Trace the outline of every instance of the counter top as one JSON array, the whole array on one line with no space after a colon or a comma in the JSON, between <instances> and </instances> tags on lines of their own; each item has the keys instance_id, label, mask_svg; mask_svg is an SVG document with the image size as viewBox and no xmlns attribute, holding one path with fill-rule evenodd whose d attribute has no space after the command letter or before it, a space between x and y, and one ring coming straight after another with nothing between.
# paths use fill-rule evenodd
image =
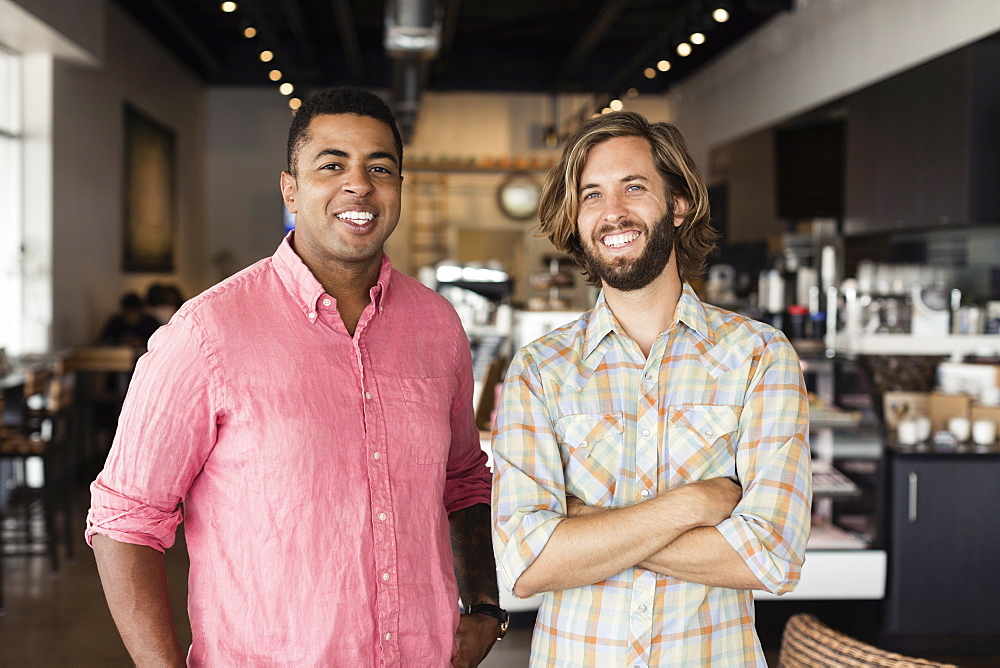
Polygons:
<instances>
[{"instance_id":1,"label":"counter top","mask_svg":"<svg viewBox=\"0 0 1000 668\"><path fill-rule=\"evenodd\" d=\"M920 444L913 446L901 446L891 442L885 446L888 451L898 456L935 456L939 457L968 456L995 457L1000 455L1000 448L995 442L993 446L982 446L969 444L952 447L929 444Z\"/></svg>"}]
</instances>

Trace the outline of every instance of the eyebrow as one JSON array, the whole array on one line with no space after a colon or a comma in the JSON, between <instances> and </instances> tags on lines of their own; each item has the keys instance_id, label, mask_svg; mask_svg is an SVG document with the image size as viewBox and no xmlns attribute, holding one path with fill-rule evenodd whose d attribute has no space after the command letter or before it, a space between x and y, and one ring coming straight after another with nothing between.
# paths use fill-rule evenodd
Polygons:
<instances>
[{"instance_id":1,"label":"eyebrow","mask_svg":"<svg viewBox=\"0 0 1000 668\"><path fill-rule=\"evenodd\" d=\"M391 160L394 164L398 166L398 160L396 156L390 152L380 151L374 151L376 152L369 153L367 157L370 160L385 159ZM344 158L348 158L351 156L346 152L339 149L325 149L317 153L316 158L320 158L324 156L332 156Z\"/></svg>"},{"instance_id":2,"label":"eyebrow","mask_svg":"<svg viewBox=\"0 0 1000 668\"><path fill-rule=\"evenodd\" d=\"M649 182L649 179L641 175L633 174L621 178L619 182L624 183L635 181ZM579 189L581 192L588 189L600 187L595 183L581 185Z\"/></svg>"}]
</instances>

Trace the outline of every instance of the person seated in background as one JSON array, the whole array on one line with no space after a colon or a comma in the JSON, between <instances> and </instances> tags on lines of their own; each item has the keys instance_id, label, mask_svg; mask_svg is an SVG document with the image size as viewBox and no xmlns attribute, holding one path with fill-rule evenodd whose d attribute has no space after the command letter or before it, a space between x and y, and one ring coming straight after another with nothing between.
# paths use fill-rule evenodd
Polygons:
<instances>
[{"instance_id":1,"label":"person seated in background","mask_svg":"<svg viewBox=\"0 0 1000 668\"><path fill-rule=\"evenodd\" d=\"M150 337L161 324L158 320L145 312L142 300L136 293L130 291L123 295L120 302L120 312L109 318L99 337L99 343L105 345L119 345L145 348Z\"/></svg>"},{"instance_id":2,"label":"person seated in background","mask_svg":"<svg viewBox=\"0 0 1000 668\"><path fill-rule=\"evenodd\" d=\"M185 301L176 285L155 283L148 288L146 298L147 312L155 318L161 325L165 325Z\"/></svg>"}]
</instances>

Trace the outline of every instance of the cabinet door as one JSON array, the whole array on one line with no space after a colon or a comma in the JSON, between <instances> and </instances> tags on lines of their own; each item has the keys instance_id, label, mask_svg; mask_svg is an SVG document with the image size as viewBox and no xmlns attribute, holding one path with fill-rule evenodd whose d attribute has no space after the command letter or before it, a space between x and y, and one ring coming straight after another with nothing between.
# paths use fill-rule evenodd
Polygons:
<instances>
[{"instance_id":1,"label":"cabinet door","mask_svg":"<svg viewBox=\"0 0 1000 668\"><path fill-rule=\"evenodd\" d=\"M892 535L889 582L886 610L886 630L891 633L910 634L979 634L1000 633L1000 572L997 565L1000 560L1000 494L996 491L1000 476L1000 460L973 456L948 458L894 457L891 472L891 527Z\"/></svg>"}]
</instances>

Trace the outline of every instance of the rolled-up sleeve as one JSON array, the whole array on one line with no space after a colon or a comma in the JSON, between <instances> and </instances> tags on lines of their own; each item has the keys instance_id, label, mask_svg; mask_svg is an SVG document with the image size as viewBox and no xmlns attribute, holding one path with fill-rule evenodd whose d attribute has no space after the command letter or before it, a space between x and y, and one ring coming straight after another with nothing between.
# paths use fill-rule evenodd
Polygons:
<instances>
[{"instance_id":1,"label":"rolled-up sleeve","mask_svg":"<svg viewBox=\"0 0 1000 668\"><path fill-rule=\"evenodd\" d=\"M471 354L467 339L456 319L453 325L453 336L455 343L455 356L454 367L457 380L450 411L451 444L449 453L444 500L445 509L448 514L480 503L489 504L491 480L486 454L481 447L473 410L473 382Z\"/></svg>"},{"instance_id":2,"label":"rolled-up sleeve","mask_svg":"<svg viewBox=\"0 0 1000 668\"><path fill-rule=\"evenodd\" d=\"M717 527L729 543L740 555L754 574L771 593L781 594L792 590L799 580L810 530L811 484L811 464L808 440L808 402L799 361L791 345L781 333L775 333L764 345L757 368L750 382L740 418L738 443L736 447L737 471L745 494L731 517Z\"/></svg>"},{"instance_id":3,"label":"rolled-up sleeve","mask_svg":"<svg viewBox=\"0 0 1000 668\"><path fill-rule=\"evenodd\" d=\"M555 434L552 430L537 369L527 351L523 349L516 355L509 368L502 392L492 440L494 463L493 502L494 550L502 583L511 593L515 582L540 554L557 526L565 517L566 498L564 472Z\"/></svg>"},{"instance_id":4,"label":"rolled-up sleeve","mask_svg":"<svg viewBox=\"0 0 1000 668\"><path fill-rule=\"evenodd\" d=\"M118 541L152 547L162 552L174 543L176 529L181 521L180 505L214 445L222 400L222 386L216 358L208 348L196 322L191 314L179 314L169 324L160 328L150 340L149 351L139 360L126 397L113 444L104 468L91 486L91 506L87 520L86 537L89 544L94 534L99 533Z\"/></svg>"}]
</instances>

